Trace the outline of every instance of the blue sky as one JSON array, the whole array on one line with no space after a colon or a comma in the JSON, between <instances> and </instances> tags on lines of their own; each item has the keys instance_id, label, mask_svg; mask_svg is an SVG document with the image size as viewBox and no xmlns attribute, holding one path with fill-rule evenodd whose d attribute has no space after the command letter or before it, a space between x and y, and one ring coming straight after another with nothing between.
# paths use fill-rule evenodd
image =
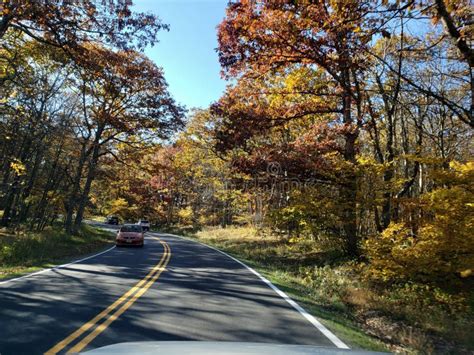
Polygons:
<instances>
[{"instance_id":1,"label":"blue sky","mask_svg":"<svg viewBox=\"0 0 474 355\"><path fill-rule=\"evenodd\" d=\"M217 44L216 27L224 17L227 0L135 0L135 10L142 12L151 12L158 15L161 19L171 27L169 32L164 31L160 32L160 43L146 50L146 54L156 63L163 68L168 82L170 91L176 101L187 106L187 108L198 107L206 107L211 103L219 98L226 86L226 82L220 78L220 68L216 51Z\"/></svg>"}]
</instances>

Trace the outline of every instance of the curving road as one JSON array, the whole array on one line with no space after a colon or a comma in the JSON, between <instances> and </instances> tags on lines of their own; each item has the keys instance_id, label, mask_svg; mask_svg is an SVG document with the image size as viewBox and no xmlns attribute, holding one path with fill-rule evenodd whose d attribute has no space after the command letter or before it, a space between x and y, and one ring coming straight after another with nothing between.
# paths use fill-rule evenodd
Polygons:
<instances>
[{"instance_id":1,"label":"curving road","mask_svg":"<svg viewBox=\"0 0 474 355\"><path fill-rule=\"evenodd\" d=\"M215 250L198 243L166 234L147 233L145 248L113 248L106 252L79 262L50 270L33 276L0 283L0 355L78 352L116 343L131 341L175 341L188 340L235 341L297 344L345 347L343 343L336 338L324 328L319 329L251 271L233 259Z\"/></svg>"}]
</instances>

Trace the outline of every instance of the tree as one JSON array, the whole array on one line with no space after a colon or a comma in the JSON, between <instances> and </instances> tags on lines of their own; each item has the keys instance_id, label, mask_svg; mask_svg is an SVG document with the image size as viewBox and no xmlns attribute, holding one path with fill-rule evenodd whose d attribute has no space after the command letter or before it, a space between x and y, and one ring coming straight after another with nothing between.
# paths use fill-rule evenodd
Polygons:
<instances>
[{"instance_id":1,"label":"tree","mask_svg":"<svg viewBox=\"0 0 474 355\"><path fill-rule=\"evenodd\" d=\"M31 206L30 202L35 185L42 173L43 160L54 150L48 147L48 143L53 141L51 134L56 133L59 128L63 129L70 116L71 97L68 95L61 97L59 93L68 85L72 67L64 58L63 54L51 47L29 41L23 42L20 37L20 48L13 49L15 56L14 64L19 73L13 80L8 80L2 88L7 92L11 92L9 99L2 108L2 122L5 134L1 161L4 168L2 189L4 193L2 204L4 211L1 222L4 226L12 221L21 222L25 221ZM21 170L11 168L16 165L25 167Z\"/></svg>"},{"instance_id":2,"label":"tree","mask_svg":"<svg viewBox=\"0 0 474 355\"><path fill-rule=\"evenodd\" d=\"M0 6L0 40L4 37L9 29L15 29L38 41L63 48L69 51L77 49L87 42L102 40L107 43L124 49L134 46L141 48L155 43L158 30L163 28L168 29L154 15L132 12L133 3L129 0L105 1L100 2L89 0L84 0L79 3L72 1L39 1L5 0Z\"/></svg>"},{"instance_id":3,"label":"tree","mask_svg":"<svg viewBox=\"0 0 474 355\"><path fill-rule=\"evenodd\" d=\"M258 2L244 0L229 4L226 17L219 27L219 51L220 61L227 76L257 77L270 71L281 70L295 65L311 68L317 67L325 72L330 83L331 92L312 92L308 94L320 96L334 95L338 97L337 109L339 122L346 128L345 137L344 158L352 164L356 164L356 142L363 115L361 104L362 96L359 79L366 65L364 51L370 38L363 30L371 25L366 15L369 11L368 5L358 1L343 1L335 2L323 1L314 3L298 2L291 3L266 1ZM358 255L358 246L356 212L356 180L354 174L347 170L345 193L347 201L354 202L345 209L345 229L348 255Z\"/></svg>"},{"instance_id":4,"label":"tree","mask_svg":"<svg viewBox=\"0 0 474 355\"><path fill-rule=\"evenodd\" d=\"M8 100L2 100L0 122L1 127L0 162L2 168L0 198L0 207L3 211L1 225L16 225L28 223L32 227L41 229L61 214L65 215L65 227L70 232L75 232L80 226L86 207L90 204L89 193L102 159L109 162L116 156L119 145L140 146L139 141L165 140L183 125L184 109L174 102L167 89L167 85L161 70L144 55L133 50L113 50L96 43L83 44L83 50L89 51L81 62L73 61L62 49L34 40L29 40L17 31L10 31L6 37L9 41L3 42L7 59L7 71L15 74L6 76L1 91Z\"/></svg>"},{"instance_id":5,"label":"tree","mask_svg":"<svg viewBox=\"0 0 474 355\"><path fill-rule=\"evenodd\" d=\"M473 199L474 163L470 162L465 164L453 161L450 163L451 171L438 170L433 174L440 186L431 191L420 195L420 197L407 202L409 208L419 207L423 213L408 216L397 223L393 223L378 237L368 239L365 247L371 262L369 273L373 279L392 282L406 279L426 281L439 280L444 283L456 277L472 273L474 242L473 232L474 228L472 216L474 212Z\"/></svg>"},{"instance_id":6,"label":"tree","mask_svg":"<svg viewBox=\"0 0 474 355\"><path fill-rule=\"evenodd\" d=\"M143 55L132 50L115 52L106 48L92 45L90 49L90 58L94 58L93 65L86 66L82 72L79 79L84 98L84 118L85 124L90 134L91 144L86 153L88 160L86 180L79 198L76 194L77 188L72 191L65 224L67 230L71 230L72 214L76 206L75 230L80 226L99 159L103 154L113 154L113 149L103 149L115 142L123 142L136 135L153 133L154 137L164 140L182 126L183 109L173 101L167 90L167 85L161 70L156 65ZM82 170L77 173L81 175Z\"/></svg>"},{"instance_id":7,"label":"tree","mask_svg":"<svg viewBox=\"0 0 474 355\"><path fill-rule=\"evenodd\" d=\"M474 83L473 68L474 58L471 38L473 34L472 15L472 4L467 0L456 1L450 0L402 1L384 7L380 5L375 8L383 20L385 37L399 34L399 28L410 28L418 27L421 31L410 31L414 41L400 50L413 58L420 60L416 68L426 65L432 72L432 78L443 82L444 86L434 85L430 82L423 81L419 82L417 76L413 76L408 65L403 70L387 61L375 51L369 51L368 54L384 64L386 68L397 76L414 89L435 100L448 109L459 120L474 128ZM434 26L428 27L426 21L427 17L431 19ZM464 96L458 96L455 92L463 92ZM441 86L444 90L439 90Z\"/></svg>"}]
</instances>

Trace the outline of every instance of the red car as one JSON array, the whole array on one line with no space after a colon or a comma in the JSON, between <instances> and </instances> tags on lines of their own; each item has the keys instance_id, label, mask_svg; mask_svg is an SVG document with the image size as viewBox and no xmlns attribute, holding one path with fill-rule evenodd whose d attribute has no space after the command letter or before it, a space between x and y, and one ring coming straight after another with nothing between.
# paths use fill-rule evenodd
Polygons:
<instances>
[{"instance_id":1,"label":"red car","mask_svg":"<svg viewBox=\"0 0 474 355\"><path fill-rule=\"evenodd\" d=\"M130 224L126 224L121 227L117 233L116 242L116 246L134 245L142 247L144 246L144 235L143 228L139 225Z\"/></svg>"}]
</instances>

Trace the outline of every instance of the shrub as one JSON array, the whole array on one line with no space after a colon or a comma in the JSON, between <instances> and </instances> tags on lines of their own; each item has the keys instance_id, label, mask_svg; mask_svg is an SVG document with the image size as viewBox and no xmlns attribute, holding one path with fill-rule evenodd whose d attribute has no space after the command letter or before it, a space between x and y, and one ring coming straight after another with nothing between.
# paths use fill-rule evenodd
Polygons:
<instances>
[{"instance_id":1,"label":"shrub","mask_svg":"<svg viewBox=\"0 0 474 355\"><path fill-rule=\"evenodd\" d=\"M193 212L191 207L189 205L188 207L180 209L178 212L179 220L180 218L180 223L184 225L191 225L193 222Z\"/></svg>"},{"instance_id":2,"label":"shrub","mask_svg":"<svg viewBox=\"0 0 474 355\"><path fill-rule=\"evenodd\" d=\"M386 281L394 281L402 279L407 279L425 281L444 281L448 277L452 279L471 276L474 265L474 163L461 164L452 162L450 171L441 173L437 176L439 188L422 195L417 203L417 219L393 223L380 234L369 238L364 246L370 261L370 267L367 272L371 278Z\"/></svg>"}]
</instances>

